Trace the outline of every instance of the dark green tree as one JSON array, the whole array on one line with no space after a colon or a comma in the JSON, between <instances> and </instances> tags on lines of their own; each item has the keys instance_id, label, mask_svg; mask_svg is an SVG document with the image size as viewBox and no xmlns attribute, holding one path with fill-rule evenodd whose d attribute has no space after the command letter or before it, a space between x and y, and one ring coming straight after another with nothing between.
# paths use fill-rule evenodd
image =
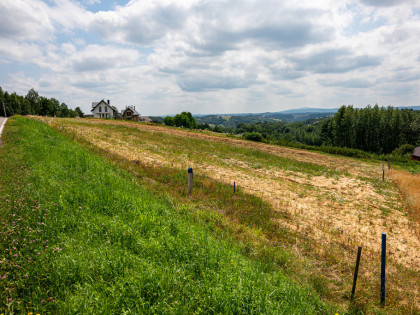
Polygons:
<instances>
[{"instance_id":1,"label":"dark green tree","mask_svg":"<svg viewBox=\"0 0 420 315\"><path fill-rule=\"evenodd\" d=\"M78 117L82 118L84 117L84 113L83 112L80 108L81 107L76 107L75 110L77 113Z\"/></svg>"},{"instance_id":2,"label":"dark green tree","mask_svg":"<svg viewBox=\"0 0 420 315\"><path fill-rule=\"evenodd\" d=\"M174 121L173 117L169 116L166 116L163 121L165 125L170 126L174 126Z\"/></svg>"},{"instance_id":3,"label":"dark green tree","mask_svg":"<svg viewBox=\"0 0 420 315\"><path fill-rule=\"evenodd\" d=\"M39 96L38 92L31 88L28 92L25 97L28 101L30 105L30 112L29 110L28 114L34 114L39 115L40 109L38 102L39 102Z\"/></svg>"}]
</instances>

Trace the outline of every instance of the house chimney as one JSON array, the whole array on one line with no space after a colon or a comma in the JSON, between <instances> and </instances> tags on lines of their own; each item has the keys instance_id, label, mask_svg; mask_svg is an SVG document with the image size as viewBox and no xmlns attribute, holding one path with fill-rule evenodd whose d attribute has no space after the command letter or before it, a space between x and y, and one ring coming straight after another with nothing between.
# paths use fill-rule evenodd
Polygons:
<instances>
[{"instance_id":1,"label":"house chimney","mask_svg":"<svg viewBox=\"0 0 420 315\"><path fill-rule=\"evenodd\" d=\"M109 102L111 101L107 100L108 105L111 103Z\"/></svg>"}]
</instances>

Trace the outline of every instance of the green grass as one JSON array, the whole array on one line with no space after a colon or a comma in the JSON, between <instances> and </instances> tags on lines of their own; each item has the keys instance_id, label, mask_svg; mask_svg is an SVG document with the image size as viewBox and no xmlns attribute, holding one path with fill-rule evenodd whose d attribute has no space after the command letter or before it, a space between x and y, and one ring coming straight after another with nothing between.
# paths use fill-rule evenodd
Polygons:
<instances>
[{"instance_id":1,"label":"green grass","mask_svg":"<svg viewBox=\"0 0 420 315\"><path fill-rule=\"evenodd\" d=\"M269 256L255 260L244 254L244 247L232 239L228 233L214 233L205 221L198 220L189 204L173 204L170 199L145 190L140 180L114 165L103 160L42 123L20 117L9 119L2 139L4 144L0 151L0 212L1 216L0 273L1 279L0 312L108 313L273 313L294 314L333 313L331 307L322 302L315 290L298 284L287 276Z\"/></svg>"}]
</instances>

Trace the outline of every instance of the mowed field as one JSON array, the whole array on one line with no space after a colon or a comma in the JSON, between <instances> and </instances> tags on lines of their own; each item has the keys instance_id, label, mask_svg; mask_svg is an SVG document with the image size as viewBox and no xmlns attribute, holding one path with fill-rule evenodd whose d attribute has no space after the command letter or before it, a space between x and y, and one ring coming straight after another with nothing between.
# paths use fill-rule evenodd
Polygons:
<instances>
[{"instance_id":1,"label":"mowed field","mask_svg":"<svg viewBox=\"0 0 420 315\"><path fill-rule=\"evenodd\" d=\"M379 301L381 233L387 233L387 296L389 303L414 313L419 310L420 256L419 226L416 217L415 189L403 190L407 178L413 179L414 188L420 175L412 175L396 170L385 170L385 181L382 181L382 163L365 161L252 142L203 131L192 131L155 125L106 120L62 119L34 117L63 132L135 173L137 168L150 171L146 182L162 194L178 196L187 202L197 202L208 206L209 211L216 211L225 215L230 221L230 227L239 239L252 238L255 244L290 250L292 260L301 259L303 267L296 271L302 276L316 279L326 298L341 302L347 300L351 285L357 246L363 247L357 294L361 305ZM234 181L239 193L255 196L271 209L262 213L264 224L255 224L258 220L246 220L231 211L224 211L214 198L208 200L199 187L205 187L207 192L217 183L232 186L232 201ZM165 174L174 170L180 172L185 171L185 178L176 183L158 186ZM196 185L191 196L186 195L186 172L188 167L193 167ZM174 192L173 185L180 186Z\"/></svg>"}]
</instances>

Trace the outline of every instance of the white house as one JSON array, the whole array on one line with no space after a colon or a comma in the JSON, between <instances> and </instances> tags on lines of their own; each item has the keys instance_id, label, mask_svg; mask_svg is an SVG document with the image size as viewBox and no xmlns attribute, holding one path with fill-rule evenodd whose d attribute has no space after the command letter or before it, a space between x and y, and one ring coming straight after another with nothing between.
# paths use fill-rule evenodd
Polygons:
<instances>
[{"instance_id":1,"label":"white house","mask_svg":"<svg viewBox=\"0 0 420 315\"><path fill-rule=\"evenodd\" d=\"M116 110L112 107L110 105L109 99L106 103L103 99L99 102L92 102L92 108L91 112L92 112L94 118L107 118L114 119Z\"/></svg>"}]
</instances>

